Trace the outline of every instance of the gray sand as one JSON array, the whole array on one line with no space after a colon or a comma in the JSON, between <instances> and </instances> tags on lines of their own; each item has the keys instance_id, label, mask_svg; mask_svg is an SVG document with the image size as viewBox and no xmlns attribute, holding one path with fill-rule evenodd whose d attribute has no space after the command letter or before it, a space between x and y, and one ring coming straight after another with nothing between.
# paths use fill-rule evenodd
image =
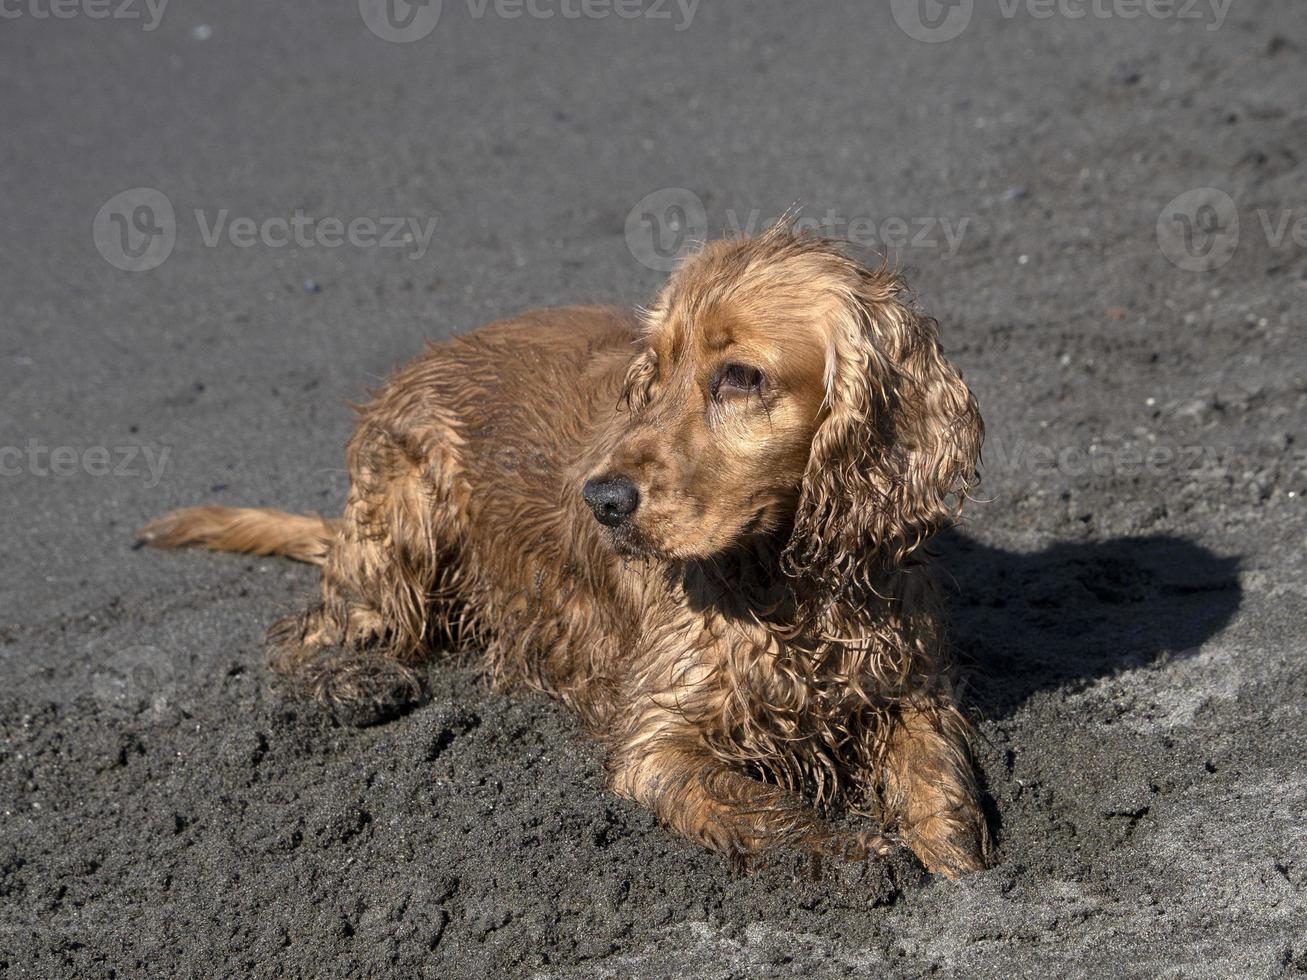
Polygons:
<instances>
[{"instance_id":1,"label":"gray sand","mask_svg":"<svg viewBox=\"0 0 1307 980\"><path fill-rule=\"evenodd\" d=\"M449 0L431 35L407 45L379 40L352 4L175 2L152 31L142 19L38 19L27 0L0 27L0 297L0 466L0 976L806 976L1271 977L1307 970L1304 582L1307 247L1307 163L1307 9L1289 0L1237 0L1220 18L1207 1L1169 17L1034 16L1027 5L980 3L959 38L923 44L897 28L888 2L701 4L692 16L514 19ZM857 239L907 223L911 240L893 249L979 397L990 431L981 504L941 546L1002 864L958 884L928 879L907 860L809 873L783 862L743 878L604 790L599 756L564 710L539 697L491 695L469 661L433 665L430 702L392 722L358 730L268 690L261 631L312 592L313 570L274 561L132 551L132 528L170 506L206 501L335 512L343 502L348 403L423 344L531 306L649 300L662 275L637 261L623 232L636 201L669 186L698 195L713 233L773 217L795 202ZM205 244L217 219L291 217L436 217L426 254L419 236L403 247ZM117 226L92 222L115 193L140 186L159 190L175 208L176 247L152 272L121 272L100 253ZM1220 196L1172 199L1205 186L1231 194L1240 223L1237 247Z\"/></svg>"}]
</instances>

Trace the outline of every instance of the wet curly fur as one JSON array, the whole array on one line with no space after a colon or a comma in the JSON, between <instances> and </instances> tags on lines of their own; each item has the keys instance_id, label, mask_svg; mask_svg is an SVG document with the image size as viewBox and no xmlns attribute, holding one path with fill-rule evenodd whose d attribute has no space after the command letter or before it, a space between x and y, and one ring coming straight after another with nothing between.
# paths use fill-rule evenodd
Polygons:
<instances>
[{"instance_id":1,"label":"wet curly fur","mask_svg":"<svg viewBox=\"0 0 1307 980\"><path fill-rule=\"evenodd\" d=\"M571 706L606 747L609 784L686 836L739 860L780 847L856 859L906 843L929 869L952 876L986 866L990 845L921 546L955 515L974 477L983 426L971 392L941 353L936 322L918 313L895 273L861 266L828 241L780 225L757 237L712 242L682 265L647 311L577 308L529 313L434 346L397 372L360 412L346 455L351 485L343 517L331 520L259 510L201 507L165 514L140 532L149 544L285 555L322 565L320 602L273 628L273 667L307 693L345 705L395 706L420 694L418 666L435 651L457 646L481 649L495 683L541 689ZM587 496L595 486L625 487L623 513L608 511ZM830 808L866 818L864 830L835 829Z\"/></svg>"}]
</instances>

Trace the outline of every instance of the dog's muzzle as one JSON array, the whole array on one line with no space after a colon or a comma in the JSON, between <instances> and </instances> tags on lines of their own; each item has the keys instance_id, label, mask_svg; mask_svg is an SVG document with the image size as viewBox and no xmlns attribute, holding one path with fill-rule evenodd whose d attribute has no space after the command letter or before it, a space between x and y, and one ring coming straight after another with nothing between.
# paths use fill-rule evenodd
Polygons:
<instances>
[{"instance_id":1,"label":"dog's muzzle","mask_svg":"<svg viewBox=\"0 0 1307 980\"><path fill-rule=\"evenodd\" d=\"M615 528L623 524L638 507L640 497L638 489L631 481L623 477L605 477L586 481L582 493L584 499L592 510L597 520L606 526Z\"/></svg>"}]
</instances>

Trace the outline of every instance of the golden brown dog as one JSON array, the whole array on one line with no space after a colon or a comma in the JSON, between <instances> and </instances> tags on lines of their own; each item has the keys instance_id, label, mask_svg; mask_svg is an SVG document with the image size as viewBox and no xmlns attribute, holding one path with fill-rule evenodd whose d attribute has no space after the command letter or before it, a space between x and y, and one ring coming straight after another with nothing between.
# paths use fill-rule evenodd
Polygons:
<instances>
[{"instance_id":1,"label":"golden brown dog","mask_svg":"<svg viewBox=\"0 0 1307 980\"><path fill-rule=\"evenodd\" d=\"M275 628L274 666L320 697L339 702L395 702L420 692L414 665L450 643L476 644L498 683L532 686L563 699L606 746L609 784L689 838L739 859L776 847L857 858L904 842L933 871L953 875L984 867L990 849L961 716L954 702L922 544L953 517L975 473L983 426L971 393L940 351L936 322L915 312L895 274L864 268L827 242L781 225L756 238L714 242L682 265L647 312L578 308L529 313L432 347L393 376L362 410L346 455L351 484L344 516L334 521L265 510L200 507L167 514L141 530L142 539L161 548L189 545L293 558L322 565L321 602ZM873 821L865 833L838 832L822 814L833 804Z\"/></svg>"}]
</instances>

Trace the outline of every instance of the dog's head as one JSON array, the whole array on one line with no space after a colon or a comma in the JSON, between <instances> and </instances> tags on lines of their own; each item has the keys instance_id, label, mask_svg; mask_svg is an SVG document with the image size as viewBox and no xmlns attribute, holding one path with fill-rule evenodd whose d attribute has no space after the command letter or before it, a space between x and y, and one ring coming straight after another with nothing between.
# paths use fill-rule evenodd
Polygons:
<instances>
[{"instance_id":1,"label":"dog's head","mask_svg":"<svg viewBox=\"0 0 1307 980\"><path fill-rule=\"evenodd\" d=\"M646 316L646 334L627 374L624 397L630 414L611 453L590 474L583 493L599 521L611 528L619 552L685 560L717 556L751 534L788 533L787 569L836 587L877 558L898 563L951 516L974 475L983 430L976 404L960 376L940 353L936 322L913 312L896 274L866 268L842 254L833 243L779 226L756 238L713 242L678 269Z\"/></svg>"}]
</instances>

